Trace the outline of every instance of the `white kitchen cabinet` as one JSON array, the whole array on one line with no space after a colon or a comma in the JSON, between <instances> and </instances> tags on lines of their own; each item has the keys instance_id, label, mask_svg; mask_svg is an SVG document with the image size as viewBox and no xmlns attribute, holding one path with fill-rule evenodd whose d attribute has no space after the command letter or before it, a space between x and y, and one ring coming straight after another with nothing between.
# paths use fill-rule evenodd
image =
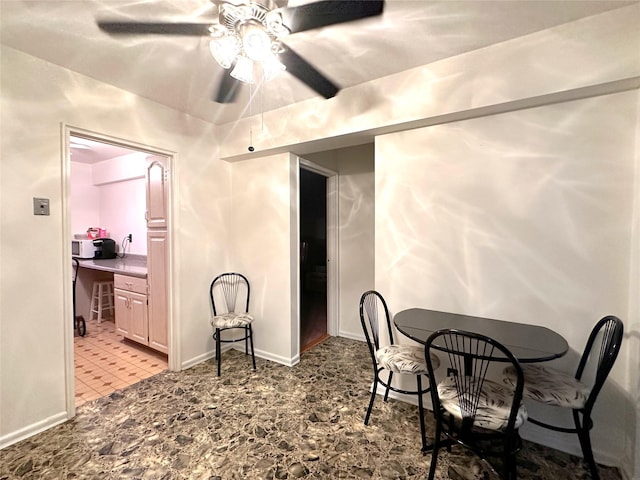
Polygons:
<instances>
[{"instance_id":1,"label":"white kitchen cabinet","mask_svg":"<svg viewBox=\"0 0 640 480\"><path fill-rule=\"evenodd\" d=\"M114 274L115 319L116 327L116 331L124 337L145 345L150 345L149 340L149 323L147 286L147 282L145 278Z\"/></svg>"},{"instance_id":2,"label":"white kitchen cabinet","mask_svg":"<svg viewBox=\"0 0 640 480\"><path fill-rule=\"evenodd\" d=\"M168 224L167 219L168 191L167 193L168 183L167 157L151 156L147 158L146 173L146 220L148 229L159 228L166 229Z\"/></svg>"},{"instance_id":3,"label":"white kitchen cabinet","mask_svg":"<svg viewBox=\"0 0 640 480\"><path fill-rule=\"evenodd\" d=\"M168 264L168 235L166 230L154 229L147 232L148 244L148 257L147 264L149 288L149 346L164 353L168 353L168 282L166 265Z\"/></svg>"}]
</instances>

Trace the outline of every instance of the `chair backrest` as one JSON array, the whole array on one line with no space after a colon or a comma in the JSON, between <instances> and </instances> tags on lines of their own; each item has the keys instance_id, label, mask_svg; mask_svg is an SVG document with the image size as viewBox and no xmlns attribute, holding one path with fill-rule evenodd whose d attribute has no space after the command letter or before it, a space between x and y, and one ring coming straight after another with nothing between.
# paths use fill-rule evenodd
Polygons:
<instances>
[{"instance_id":1,"label":"chair backrest","mask_svg":"<svg viewBox=\"0 0 640 480\"><path fill-rule=\"evenodd\" d=\"M588 339L575 376L576 379L581 380L586 366L590 360L596 362L595 367L595 379L588 398L585 404L585 409L589 410L593 407L594 403L616 360L621 346L624 330L623 323L618 317L610 315L602 318L594 327Z\"/></svg>"},{"instance_id":2,"label":"chair backrest","mask_svg":"<svg viewBox=\"0 0 640 480\"><path fill-rule=\"evenodd\" d=\"M380 334L381 322L386 322L390 344L394 344L393 334L389 311L386 302L380 293L374 290L370 290L363 293L360 300L359 312L362 326L370 351L375 358L375 351L380 348Z\"/></svg>"},{"instance_id":3,"label":"chair backrest","mask_svg":"<svg viewBox=\"0 0 640 480\"><path fill-rule=\"evenodd\" d=\"M434 412L438 418L441 413L441 400L438 393L438 384L444 375L452 378L451 383L455 385L455 390L460 408L460 412L463 423L461 429L469 431L479 416L485 414L478 409L483 387L485 383L491 364L498 362L503 366L510 363L514 367L516 374L516 382L505 432L513 431L523 395L524 379L522 369L518 361L506 347L492 338L476 333L452 329L445 329L434 332L427 340L425 346L425 357L429 374L430 383ZM446 352L447 361L442 364L448 368L439 372L432 367L432 354Z\"/></svg>"},{"instance_id":4,"label":"chair backrest","mask_svg":"<svg viewBox=\"0 0 640 480\"><path fill-rule=\"evenodd\" d=\"M214 278L210 285L210 300L214 315L231 312L238 313L247 313L249 308L250 292L250 287L248 279L243 274L232 272L221 274ZM246 295L246 301L239 304L240 308L244 307L243 311L236 310L236 304L240 294ZM216 299L218 299L218 303L216 305ZM223 307L227 311L222 311Z\"/></svg>"}]
</instances>

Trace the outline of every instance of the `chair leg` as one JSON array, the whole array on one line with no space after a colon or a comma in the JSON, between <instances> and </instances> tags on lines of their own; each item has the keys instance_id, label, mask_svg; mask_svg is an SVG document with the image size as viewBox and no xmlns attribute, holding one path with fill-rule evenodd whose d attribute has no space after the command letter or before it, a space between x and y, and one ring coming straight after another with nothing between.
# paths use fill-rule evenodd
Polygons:
<instances>
[{"instance_id":1,"label":"chair leg","mask_svg":"<svg viewBox=\"0 0 640 480\"><path fill-rule=\"evenodd\" d=\"M220 329L216 327L215 339L216 337L216 347L217 369L217 375L220 376L221 374L221 357L220 344L221 346L220 337Z\"/></svg>"},{"instance_id":2,"label":"chair leg","mask_svg":"<svg viewBox=\"0 0 640 480\"><path fill-rule=\"evenodd\" d=\"M517 480L517 475L515 454L513 452L513 438L505 438L504 442L503 461L503 477L508 480Z\"/></svg>"},{"instance_id":3,"label":"chair leg","mask_svg":"<svg viewBox=\"0 0 640 480\"><path fill-rule=\"evenodd\" d=\"M591 445L589 428L590 418L584 417L584 415L581 422L580 419L580 414L578 410L573 410L573 416L583 455L584 462L588 466L592 480L599 480L599 473L593 454Z\"/></svg>"},{"instance_id":4,"label":"chair leg","mask_svg":"<svg viewBox=\"0 0 640 480\"><path fill-rule=\"evenodd\" d=\"M384 398L384 402L387 402L388 400L388 396L390 389L392 381L393 376L393 372L391 371L390 370L387 382L387 386L385 392Z\"/></svg>"},{"instance_id":5,"label":"chair leg","mask_svg":"<svg viewBox=\"0 0 640 480\"><path fill-rule=\"evenodd\" d=\"M370 416L373 406L376 395L378 382L378 379L377 372L374 376L374 382L370 400L364 422L365 425L368 425L369 420Z\"/></svg>"},{"instance_id":6,"label":"chair leg","mask_svg":"<svg viewBox=\"0 0 640 480\"><path fill-rule=\"evenodd\" d=\"M248 327L248 334L249 340L251 347L251 354L252 358L253 370L256 370L256 364L254 350L252 327L250 324Z\"/></svg>"},{"instance_id":7,"label":"chair leg","mask_svg":"<svg viewBox=\"0 0 640 480\"><path fill-rule=\"evenodd\" d=\"M427 450L426 434L423 403L423 398L421 393L422 389L422 384L421 375L416 376L418 396L419 417L422 445L422 449L423 454L426 454Z\"/></svg>"},{"instance_id":8,"label":"chair leg","mask_svg":"<svg viewBox=\"0 0 640 480\"><path fill-rule=\"evenodd\" d=\"M437 462L437 458L440 444L441 426L440 420L436 419L436 426L435 430L434 443L432 449L432 454L429 472L428 476L428 480L433 480L435 477L436 466Z\"/></svg>"}]
</instances>

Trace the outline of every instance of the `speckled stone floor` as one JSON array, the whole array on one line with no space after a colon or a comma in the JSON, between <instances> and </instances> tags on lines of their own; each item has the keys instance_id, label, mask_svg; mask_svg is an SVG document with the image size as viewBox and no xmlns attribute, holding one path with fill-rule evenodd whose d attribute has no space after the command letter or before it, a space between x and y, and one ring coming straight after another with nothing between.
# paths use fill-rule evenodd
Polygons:
<instances>
[{"instance_id":1,"label":"speckled stone floor","mask_svg":"<svg viewBox=\"0 0 640 480\"><path fill-rule=\"evenodd\" d=\"M362 425L369 396L371 366L366 344L339 338L331 338L302 355L300 365L290 368L259 359L256 373L250 369L248 357L234 350L223 354L223 375L218 379L213 362L205 362L183 372L164 372L80 407L74 419L0 451L0 479L187 479L191 480L272 479L424 479L428 471L430 455L421 455L417 407L402 402L377 399L369 426ZM587 478L579 458L526 442L518 460L519 478L523 480L559 479L572 480ZM437 479L491 479L496 478L473 457L454 447L452 453L441 452L438 463ZM602 480L620 480L616 469L601 467ZM433 436L433 420L427 415L428 436Z\"/></svg>"}]
</instances>

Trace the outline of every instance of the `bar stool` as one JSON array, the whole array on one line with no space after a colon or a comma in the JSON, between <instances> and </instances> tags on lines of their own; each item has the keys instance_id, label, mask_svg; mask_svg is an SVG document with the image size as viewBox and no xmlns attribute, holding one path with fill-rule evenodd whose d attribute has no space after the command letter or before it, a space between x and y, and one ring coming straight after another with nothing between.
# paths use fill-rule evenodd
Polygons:
<instances>
[{"instance_id":1,"label":"bar stool","mask_svg":"<svg viewBox=\"0 0 640 480\"><path fill-rule=\"evenodd\" d=\"M113 317L114 313L114 298L113 281L94 281L93 283L90 320L94 320L94 314L97 315L96 319L99 324L102 322L103 318L108 311Z\"/></svg>"}]
</instances>

